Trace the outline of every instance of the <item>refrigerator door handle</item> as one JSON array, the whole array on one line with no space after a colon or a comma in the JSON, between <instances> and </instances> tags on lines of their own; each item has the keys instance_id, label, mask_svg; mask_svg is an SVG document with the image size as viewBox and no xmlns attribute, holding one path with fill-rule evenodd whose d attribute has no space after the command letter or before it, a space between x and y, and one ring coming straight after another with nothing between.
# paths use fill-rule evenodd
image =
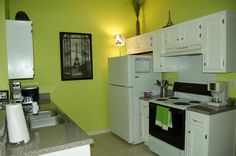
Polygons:
<instances>
[{"instance_id":1,"label":"refrigerator door handle","mask_svg":"<svg viewBox=\"0 0 236 156\"><path fill-rule=\"evenodd\" d=\"M122 87L129 88L133 88L133 86L128 86L122 85L110 84L112 86Z\"/></svg>"}]
</instances>

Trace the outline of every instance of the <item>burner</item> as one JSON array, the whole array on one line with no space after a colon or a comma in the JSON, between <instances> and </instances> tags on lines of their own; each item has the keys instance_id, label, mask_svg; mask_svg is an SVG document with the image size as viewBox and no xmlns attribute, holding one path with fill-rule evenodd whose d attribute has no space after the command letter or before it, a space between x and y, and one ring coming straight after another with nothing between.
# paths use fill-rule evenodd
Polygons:
<instances>
[{"instance_id":1,"label":"burner","mask_svg":"<svg viewBox=\"0 0 236 156\"><path fill-rule=\"evenodd\" d=\"M180 99L177 97L169 97L169 99Z\"/></svg>"},{"instance_id":2,"label":"burner","mask_svg":"<svg viewBox=\"0 0 236 156\"><path fill-rule=\"evenodd\" d=\"M200 101L196 101L192 100L194 101L189 101L189 103L200 103Z\"/></svg>"},{"instance_id":3,"label":"burner","mask_svg":"<svg viewBox=\"0 0 236 156\"><path fill-rule=\"evenodd\" d=\"M165 98L158 98L155 100L160 101L167 101L167 99Z\"/></svg>"},{"instance_id":4,"label":"burner","mask_svg":"<svg viewBox=\"0 0 236 156\"><path fill-rule=\"evenodd\" d=\"M184 102L176 102L173 104L178 105L190 105L190 103Z\"/></svg>"}]
</instances>

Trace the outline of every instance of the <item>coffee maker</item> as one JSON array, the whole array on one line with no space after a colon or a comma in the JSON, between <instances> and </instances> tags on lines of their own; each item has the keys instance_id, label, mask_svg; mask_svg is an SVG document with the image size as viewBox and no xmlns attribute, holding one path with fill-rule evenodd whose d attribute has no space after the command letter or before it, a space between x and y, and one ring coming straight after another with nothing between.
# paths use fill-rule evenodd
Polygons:
<instances>
[{"instance_id":1,"label":"coffee maker","mask_svg":"<svg viewBox=\"0 0 236 156\"><path fill-rule=\"evenodd\" d=\"M218 107L222 106L227 105L228 96L227 94L228 84L227 82L219 81L217 82L212 82L208 83L208 91L211 91L212 98L210 102L208 102L208 105L216 106Z\"/></svg>"}]
</instances>

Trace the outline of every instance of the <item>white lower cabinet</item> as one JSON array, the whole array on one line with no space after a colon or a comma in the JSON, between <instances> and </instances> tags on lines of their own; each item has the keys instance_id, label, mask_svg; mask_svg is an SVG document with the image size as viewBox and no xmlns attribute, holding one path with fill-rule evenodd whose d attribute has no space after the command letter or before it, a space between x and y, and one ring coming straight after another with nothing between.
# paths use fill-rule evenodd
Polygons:
<instances>
[{"instance_id":1,"label":"white lower cabinet","mask_svg":"<svg viewBox=\"0 0 236 156\"><path fill-rule=\"evenodd\" d=\"M186 140L185 142L186 156L234 156L235 150L235 117L236 111L234 110L224 112L216 114L210 115L208 115L192 111L187 110L186 127Z\"/></svg>"},{"instance_id":2,"label":"white lower cabinet","mask_svg":"<svg viewBox=\"0 0 236 156\"><path fill-rule=\"evenodd\" d=\"M149 145L149 102L145 100L140 100L141 110L141 135L142 139L146 145Z\"/></svg>"},{"instance_id":3,"label":"white lower cabinet","mask_svg":"<svg viewBox=\"0 0 236 156\"><path fill-rule=\"evenodd\" d=\"M191 124L189 125L188 134L187 133L188 137L187 151L186 151L188 156L207 156L208 150L208 142L206 129L202 128L204 127L199 127L193 124Z\"/></svg>"}]
</instances>

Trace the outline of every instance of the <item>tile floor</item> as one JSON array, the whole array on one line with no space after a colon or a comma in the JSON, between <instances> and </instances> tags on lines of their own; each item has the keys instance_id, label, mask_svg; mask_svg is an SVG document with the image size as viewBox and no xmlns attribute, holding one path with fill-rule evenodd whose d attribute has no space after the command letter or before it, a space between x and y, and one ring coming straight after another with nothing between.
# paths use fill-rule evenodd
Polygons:
<instances>
[{"instance_id":1,"label":"tile floor","mask_svg":"<svg viewBox=\"0 0 236 156\"><path fill-rule=\"evenodd\" d=\"M94 142L95 143L91 146L92 156L157 156L157 155L150 151L146 145L142 144L135 145L131 145L119 138L115 135L111 133L107 133L105 134L104 134L93 136Z\"/></svg>"}]
</instances>

